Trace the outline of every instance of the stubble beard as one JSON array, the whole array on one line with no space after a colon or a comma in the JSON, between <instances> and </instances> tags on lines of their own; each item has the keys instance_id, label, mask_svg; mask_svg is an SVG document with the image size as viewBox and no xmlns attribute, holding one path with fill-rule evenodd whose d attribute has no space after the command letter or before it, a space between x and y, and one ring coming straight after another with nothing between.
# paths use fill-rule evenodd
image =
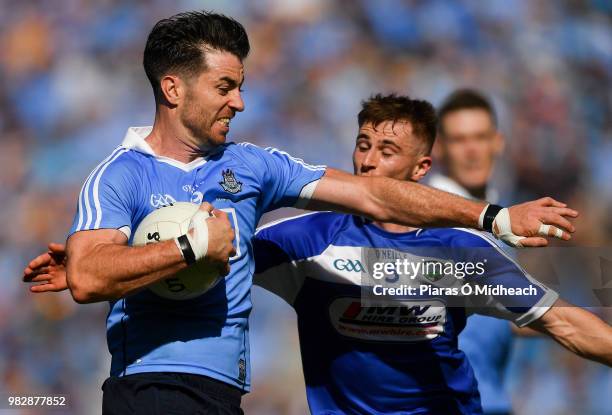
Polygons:
<instances>
[{"instance_id":1,"label":"stubble beard","mask_svg":"<svg viewBox=\"0 0 612 415\"><path fill-rule=\"evenodd\" d=\"M193 100L189 99L185 102L186 110L181 116L181 122L183 125L189 132L194 142L190 143L204 151L208 151L215 145L211 137L211 132L208 120L203 116L204 112L200 107L195 104Z\"/></svg>"}]
</instances>

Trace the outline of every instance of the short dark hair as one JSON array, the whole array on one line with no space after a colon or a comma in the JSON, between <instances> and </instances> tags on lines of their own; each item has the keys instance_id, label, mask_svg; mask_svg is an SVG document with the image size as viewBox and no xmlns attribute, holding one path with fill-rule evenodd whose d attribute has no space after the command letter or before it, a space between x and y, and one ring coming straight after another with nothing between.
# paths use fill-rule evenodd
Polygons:
<instances>
[{"instance_id":1,"label":"short dark hair","mask_svg":"<svg viewBox=\"0 0 612 415\"><path fill-rule=\"evenodd\" d=\"M465 109L482 109L488 113L494 126L497 126L497 119L495 111L491 103L484 95L477 91L472 89L459 89L452 93L445 99L438 112L439 127L439 131L443 133L442 127L443 119L445 116L452 112Z\"/></svg>"},{"instance_id":2,"label":"short dark hair","mask_svg":"<svg viewBox=\"0 0 612 415\"><path fill-rule=\"evenodd\" d=\"M362 108L358 115L358 124L360 128L366 123L369 122L376 126L385 121L398 121L405 120L410 122L416 136L423 140L426 145L425 154L429 155L435 141L437 120L434 107L428 101L412 99L407 96L399 96L395 94L385 95L377 94L362 102Z\"/></svg>"},{"instance_id":3,"label":"short dark hair","mask_svg":"<svg viewBox=\"0 0 612 415\"><path fill-rule=\"evenodd\" d=\"M242 60L248 55L250 48L248 37L244 28L240 23L233 19L224 15L205 11L180 13L157 22L148 36L144 52L143 64L147 77L151 83L157 101L160 95L160 79L172 70L187 76L191 76L206 68L205 54L207 50L216 50L230 52Z\"/></svg>"}]
</instances>

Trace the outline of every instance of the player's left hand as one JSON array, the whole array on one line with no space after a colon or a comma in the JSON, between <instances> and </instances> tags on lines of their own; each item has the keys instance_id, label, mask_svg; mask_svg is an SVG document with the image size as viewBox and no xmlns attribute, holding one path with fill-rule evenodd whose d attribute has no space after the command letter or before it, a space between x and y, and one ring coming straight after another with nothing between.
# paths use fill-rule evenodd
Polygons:
<instances>
[{"instance_id":1,"label":"player's left hand","mask_svg":"<svg viewBox=\"0 0 612 415\"><path fill-rule=\"evenodd\" d=\"M55 292L62 291L68 288L66 277L66 258L65 245L56 243L49 243L47 252L41 254L30 261L23 272L23 282L36 283L30 287L30 291L35 293L48 292Z\"/></svg>"},{"instance_id":2,"label":"player's left hand","mask_svg":"<svg viewBox=\"0 0 612 415\"><path fill-rule=\"evenodd\" d=\"M548 245L547 237L553 237L565 240L571 239L571 234L576 230L568 218L576 218L579 214L575 210L568 208L566 204L557 201L548 197L512 206L499 212L493 223L493 232L496 237L512 247L540 247Z\"/></svg>"}]
</instances>

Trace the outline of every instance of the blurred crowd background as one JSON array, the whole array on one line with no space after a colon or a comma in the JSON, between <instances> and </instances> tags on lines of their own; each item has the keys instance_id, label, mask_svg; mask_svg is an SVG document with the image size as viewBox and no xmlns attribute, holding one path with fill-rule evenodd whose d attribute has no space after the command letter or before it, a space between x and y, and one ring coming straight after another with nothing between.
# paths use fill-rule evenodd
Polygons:
<instances>
[{"instance_id":1,"label":"blurred crowd background","mask_svg":"<svg viewBox=\"0 0 612 415\"><path fill-rule=\"evenodd\" d=\"M0 271L0 394L67 394L71 407L67 413L100 414L101 384L110 369L105 339L106 304L77 306L67 293L32 296L19 278L27 259L45 248L45 241L63 241L74 214L77 194L89 171L120 142L128 126L152 124L154 109L152 93L140 64L146 36L156 21L180 11L209 8L233 16L246 26L253 50L246 62L245 111L232 122L231 139L278 147L310 162L350 170L360 101L376 92L396 92L438 103L456 87L476 87L492 98L499 114L500 126L508 145L492 180L507 202L549 195L562 199L581 211L575 245L609 247L612 234L612 25L612 2L604 0L477 0L385 1L263 0L220 1L0 0ZM608 369L579 360L546 339L517 341L509 382L517 414L609 414L612 410L612 377ZM306 410L293 310L272 295L255 287L252 332L254 391L245 400L246 414L303 414Z\"/></svg>"}]
</instances>

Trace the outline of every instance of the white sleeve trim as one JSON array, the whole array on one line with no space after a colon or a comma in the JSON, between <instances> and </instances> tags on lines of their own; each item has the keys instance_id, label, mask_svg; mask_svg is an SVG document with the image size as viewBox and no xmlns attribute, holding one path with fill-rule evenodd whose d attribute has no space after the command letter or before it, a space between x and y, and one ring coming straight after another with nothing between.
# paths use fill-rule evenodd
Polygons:
<instances>
[{"instance_id":1,"label":"white sleeve trim","mask_svg":"<svg viewBox=\"0 0 612 415\"><path fill-rule=\"evenodd\" d=\"M131 234L131 228L128 226L126 225L118 229L121 232L125 234L128 240L129 241Z\"/></svg>"},{"instance_id":2,"label":"white sleeve trim","mask_svg":"<svg viewBox=\"0 0 612 415\"><path fill-rule=\"evenodd\" d=\"M264 224L258 227L255 231L255 235L257 235L260 231L271 227L279 224L285 222L301 218L307 216L323 213L321 212L329 212L327 211L315 211L313 212L309 212L293 216L286 217L275 220Z\"/></svg>"},{"instance_id":3,"label":"white sleeve trim","mask_svg":"<svg viewBox=\"0 0 612 415\"><path fill-rule=\"evenodd\" d=\"M297 201L294 206L296 208L301 209L305 208L308 203L311 199L314 193L317 186L321 179L316 180L311 182L305 185L302 189L300 193Z\"/></svg>"},{"instance_id":4,"label":"white sleeve trim","mask_svg":"<svg viewBox=\"0 0 612 415\"><path fill-rule=\"evenodd\" d=\"M548 289L544 296L540 300L537 304L532 307L528 312L522 315L517 319L515 320L515 324L519 327L523 327L539 319L552 307L554 303L558 300L559 296L554 290Z\"/></svg>"},{"instance_id":5,"label":"white sleeve trim","mask_svg":"<svg viewBox=\"0 0 612 415\"><path fill-rule=\"evenodd\" d=\"M540 300L525 313L521 315L516 319L508 317L508 314L488 313L480 312L477 310L471 312L478 314L501 318L512 321L519 327L523 327L538 319L548 311L552 305L556 302L559 297L558 293L548 287L544 284L534 278L529 274L512 258L492 240L490 236L484 232L466 228L452 228L475 235L486 241L492 247L501 255L518 269L531 284L536 286L543 290L544 294ZM500 305L505 308L504 304Z\"/></svg>"}]
</instances>

